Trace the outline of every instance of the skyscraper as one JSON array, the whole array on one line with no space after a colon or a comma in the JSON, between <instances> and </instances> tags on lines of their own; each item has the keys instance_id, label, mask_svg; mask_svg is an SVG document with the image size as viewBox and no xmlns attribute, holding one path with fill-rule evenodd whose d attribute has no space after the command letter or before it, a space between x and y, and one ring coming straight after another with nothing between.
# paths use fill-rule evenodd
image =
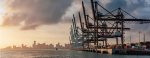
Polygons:
<instances>
[{"instance_id":1,"label":"skyscraper","mask_svg":"<svg viewBox=\"0 0 150 58\"><path fill-rule=\"evenodd\" d=\"M35 48L36 48L36 42L35 40L32 47Z\"/></svg>"}]
</instances>

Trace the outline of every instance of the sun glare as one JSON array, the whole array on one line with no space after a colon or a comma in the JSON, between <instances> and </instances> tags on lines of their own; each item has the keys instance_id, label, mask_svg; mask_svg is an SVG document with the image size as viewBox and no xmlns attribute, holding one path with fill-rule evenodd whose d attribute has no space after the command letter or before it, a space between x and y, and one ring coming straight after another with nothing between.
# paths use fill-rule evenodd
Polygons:
<instances>
[{"instance_id":1,"label":"sun glare","mask_svg":"<svg viewBox=\"0 0 150 58\"><path fill-rule=\"evenodd\" d=\"M3 18L3 17L5 13L5 11L4 0L0 0L0 25L2 25L4 19ZM0 37L0 43L2 44L4 41L3 42L2 37ZM2 35L4 33L3 30L0 30L0 35ZM1 45L0 48L2 47ZM0 27L0 29L1 29L1 28Z\"/></svg>"},{"instance_id":2,"label":"sun glare","mask_svg":"<svg viewBox=\"0 0 150 58\"><path fill-rule=\"evenodd\" d=\"M3 21L3 17L5 13L5 9L4 5L3 0L0 0L0 25L1 25Z\"/></svg>"}]
</instances>

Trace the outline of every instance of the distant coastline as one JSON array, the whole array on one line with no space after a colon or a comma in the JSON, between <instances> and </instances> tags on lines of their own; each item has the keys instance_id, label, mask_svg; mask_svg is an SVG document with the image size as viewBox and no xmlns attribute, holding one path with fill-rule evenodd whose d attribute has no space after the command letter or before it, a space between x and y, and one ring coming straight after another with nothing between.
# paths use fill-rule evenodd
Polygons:
<instances>
[{"instance_id":1,"label":"distant coastline","mask_svg":"<svg viewBox=\"0 0 150 58\"><path fill-rule=\"evenodd\" d=\"M70 47L70 44L65 44L64 46L59 43L54 46L53 44L48 44L44 43L40 44L42 43L36 43L36 41L34 41L33 45L31 47L27 47L27 45L23 44L19 47L15 46L17 45L10 46L0 49L1 50L49 50L52 49L50 50L55 49L57 48L58 49L70 49L71 45Z\"/></svg>"},{"instance_id":2,"label":"distant coastline","mask_svg":"<svg viewBox=\"0 0 150 58\"><path fill-rule=\"evenodd\" d=\"M33 50L31 51L36 50L43 50L41 51L45 50L47 51L48 50L57 50L55 49L0 49L0 51L24 51ZM66 49L58 49L61 50L69 50L70 48Z\"/></svg>"}]
</instances>

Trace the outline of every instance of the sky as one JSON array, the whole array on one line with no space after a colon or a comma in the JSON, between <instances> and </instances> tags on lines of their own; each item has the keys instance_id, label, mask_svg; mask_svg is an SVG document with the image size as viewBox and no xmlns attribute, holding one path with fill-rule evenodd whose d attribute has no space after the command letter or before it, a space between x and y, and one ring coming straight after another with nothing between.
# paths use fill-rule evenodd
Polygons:
<instances>
[{"instance_id":1,"label":"sky","mask_svg":"<svg viewBox=\"0 0 150 58\"><path fill-rule=\"evenodd\" d=\"M36 41L40 43L45 43L49 44L51 43L55 44L59 42L62 44L69 43L69 36L70 28L71 24L72 14L75 14L77 17L77 12L82 10L81 5L81 0L0 0L0 48L7 47L5 46L15 45L20 46L22 43L27 45L30 46L32 45L33 41ZM105 8L110 10L110 11L119 7L123 8L125 10L133 15L138 18L149 18L150 14L150 10L149 12L150 6L150 0L108 0L99 0L99 4L100 2ZM129 27L132 27L134 29L129 32L128 32L126 36L133 35L132 39L133 38L136 38L135 41L137 41L137 34L138 32L136 31L142 31L146 33L148 36L150 33L150 28L148 24L142 25L136 25L134 24ZM90 0L82 0L85 2L87 10L86 10L87 12L90 8Z\"/></svg>"}]
</instances>

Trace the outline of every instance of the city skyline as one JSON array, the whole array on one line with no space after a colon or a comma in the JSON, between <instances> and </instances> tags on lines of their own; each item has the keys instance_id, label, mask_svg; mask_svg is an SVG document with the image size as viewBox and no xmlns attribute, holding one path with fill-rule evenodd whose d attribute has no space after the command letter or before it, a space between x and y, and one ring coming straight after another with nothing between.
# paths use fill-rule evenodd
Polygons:
<instances>
[{"instance_id":1,"label":"city skyline","mask_svg":"<svg viewBox=\"0 0 150 58\"><path fill-rule=\"evenodd\" d=\"M51 44L53 43L49 44L45 43L40 43L36 41L33 41L33 44L30 46L22 43L21 45L20 43L20 46L15 45L9 46L2 48L0 49L7 50L16 49L14 50L19 49L57 49L55 48L62 49L67 49L71 48L70 44L65 44L63 45L58 42L57 44Z\"/></svg>"}]
</instances>

